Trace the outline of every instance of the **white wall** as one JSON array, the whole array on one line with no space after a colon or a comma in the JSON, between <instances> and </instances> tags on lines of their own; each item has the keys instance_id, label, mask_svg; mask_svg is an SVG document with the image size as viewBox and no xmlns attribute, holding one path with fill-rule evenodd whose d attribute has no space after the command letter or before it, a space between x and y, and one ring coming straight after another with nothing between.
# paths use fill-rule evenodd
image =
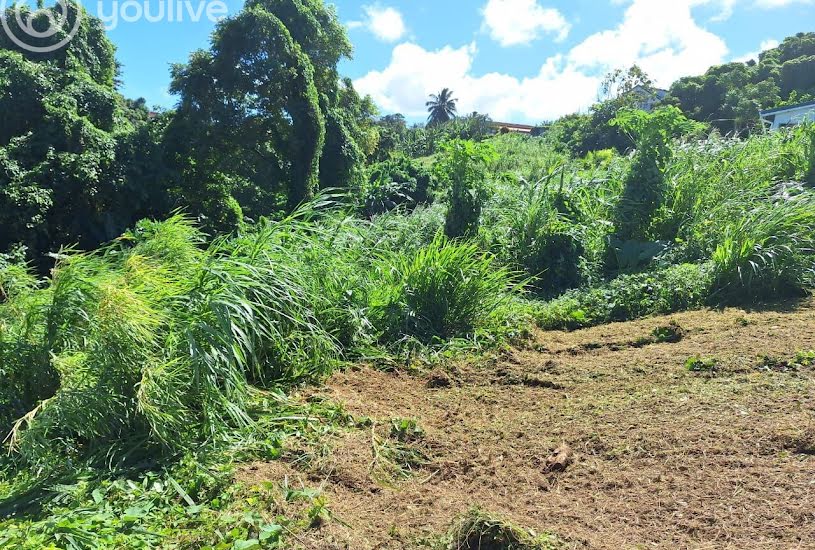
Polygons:
<instances>
[{"instance_id":1,"label":"white wall","mask_svg":"<svg viewBox=\"0 0 815 550\"><path fill-rule=\"evenodd\" d=\"M815 106L810 106L788 111L777 113L770 130L776 130L786 125L796 125L806 121L815 121Z\"/></svg>"}]
</instances>

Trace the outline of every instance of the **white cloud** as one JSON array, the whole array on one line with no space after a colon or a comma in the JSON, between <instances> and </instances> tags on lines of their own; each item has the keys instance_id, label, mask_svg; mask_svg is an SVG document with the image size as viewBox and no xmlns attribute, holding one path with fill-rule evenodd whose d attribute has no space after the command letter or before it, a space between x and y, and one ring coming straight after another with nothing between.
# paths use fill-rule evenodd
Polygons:
<instances>
[{"instance_id":1,"label":"white cloud","mask_svg":"<svg viewBox=\"0 0 815 550\"><path fill-rule=\"evenodd\" d=\"M562 41L567 37L571 27L561 12L556 9L542 7L537 0L489 0L482 10L484 28L489 32L491 38L503 46L510 46L528 44L537 39L544 33L554 33L556 41Z\"/></svg>"},{"instance_id":2,"label":"white cloud","mask_svg":"<svg viewBox=\"0 0 815 550\"><path fill-rule=\"evenodd\" d=\"M728 51L726 44L721 38L699 26L692 16L691 8L701 0L673 0L669 2L656 2L652 0L635 0L626 10L623 21L617 28L597 33L589 37L571 51L568 56L571 63L586 70L605 70L617 67L627 67L635 63L639 64L659 86L668 86L679 77L702 73L712 65L722 62Z\"/></svg>"},{"instance_id":3,"label":"white cloud","mask_svg":"<svg viewBox=\"0 0 815 550\"><path fill-rule=\"evenodd\" d=\"M755 5L761 8L768 9L779 8L789 6L793 4L814 4L813 0L755 0Z\"/></svg>"},{"instance_id":4,"label":"white cloud","mask_svg":"<svg viewBox=\"0 0 815 550\"><path fill-rule=\"evenodd\" d=\"M767 50L777 48L780 44L779 40L772 39L768 39L761 42L760 47L760 51L763 52Z\"/></svg>"},{"instance_id":5,"label":"white cloud","mask_svg":"<svg viewBox=\"0 0 815 550\"><path fill-rule=\"evenodd\" d=\"M759 47L759 50L755 51L749 53L734 59L733 61L745 63L752 60L758 60L759 54L767 50L775 48L780 44L778 40L772 39L768 39L763 41L762 41Z\"/></svg>"},{"instance_id":6,"label":"white cloud","mask_svg":"<svg viewBox=\"0 0 815 550\"><path fill-rule=\"evenodd\" d=\"M350 21L345 25L350 29L365 28L371 32L378 39L385 42L396 42L406 34L407 30L402 14L396 9L392 7L384 7L377 5L362 7L366 18L362 21Z\"/></svg>"},{"instance_id":7,"label":"white cloud","mask_svg":"<svg viewBox=\"0 0 815 550\"><path fill-rule=\"evenodd\" d=\"M431 52L414 43L396 45L389 65L381 71L372 71L355 82L357 89L372 96L385 112L400 112L411 117L424 116L427 96L445 87L451 88L459 99L460 112L480 111L498 119L517 121L538 122L588 108L596 99L598 88L603 75L613 69L639 64L659 86L667 87L679 77L700 74L713 65L724 62L729 50L721 38L703 28L694 20L692 8L708 2L721 6L722 0L673 0L669 3L655 0L628 0L623 20L617 27L591 35L569 51L546 59L537 75L522 78L500 73L473 75L472 68L477 49L474 43L457 48L448 46Z\"/></svg>"},{"instance_id":8,"label":"white cloud","mask_svg":"<svg viewBox=\"0 0 815 550\"><path fill-rule=\"evenodd\" d=\"M496 119L520 119L538 122L557 117L584 108L594 100L600 78L586 75L564 65L564 58L558 55L546 61L537 76L521 79L497 72L475 77L471 72L473 60L477 52L475 43L456 48L448 46L435 51L429 51L415 44L405 43L395 47L389 66L382 71L373 71L355 82L355 86L361 93L369 94L385 112L400 112L411 117L422 117L426 115L425 103L429 94L434 93L445 87L451 88L459 100L458 105L461 113L476 111L489 114Z\"/></svg>"}]
</instances>

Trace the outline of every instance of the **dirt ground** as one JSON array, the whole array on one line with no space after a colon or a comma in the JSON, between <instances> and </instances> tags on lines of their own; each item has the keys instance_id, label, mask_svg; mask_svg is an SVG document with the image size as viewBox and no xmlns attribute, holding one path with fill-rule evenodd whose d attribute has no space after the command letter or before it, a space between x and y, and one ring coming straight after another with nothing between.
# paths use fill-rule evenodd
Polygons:
<instances>
[{"instance_id":1,"label":"dirt ground","mask_svg":"<svg viewBox=\"0 0 815 550\"><path fill-rule=\"evenodd\" d=\"M299 539L303 547L323 549L396 549L421 547L422 540L445 532L455 519L474 506L534 532L555 534L567 548L815 548L815 368L784 366L800 350L815 350L815 302L806 302L753 311L735 310L690 312L572 332L538 332L529 344L483 361L459 364L422 376L360 368L334 375L325 387L312 391L342 404L356 417L370 417L372 425L333 436L304 460L253 465L242 472L243 481L278 481L282 478L324 490L333 519ZM390 476L382 472L384 442L393 418L415 419L422 432L402 447L418 451ZM681 327L682 340L672 343L650 343L654 329L672 321ZM716 361L714 369L691 372L684 363L693 356Z\"/></svg>"}]
</instances>

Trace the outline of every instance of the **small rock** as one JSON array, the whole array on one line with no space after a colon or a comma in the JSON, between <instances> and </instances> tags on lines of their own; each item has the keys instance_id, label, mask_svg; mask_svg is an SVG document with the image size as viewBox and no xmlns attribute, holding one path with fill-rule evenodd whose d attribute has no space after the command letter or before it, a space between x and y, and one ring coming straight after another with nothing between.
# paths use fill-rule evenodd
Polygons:
<instances>
[{"instance_id":1,"label":"small rock","mask_svg":"<svg viewBox=\"0 0 815 550\"><path fill-rule=\"evenodd\" d=\"M564 444L553 451L553 453L547 458L544 470L546 473L562 472L566 470L568 466L572 464L574 459L574 454L571 448L568 445Z\"/></svg>"}]
</instances>

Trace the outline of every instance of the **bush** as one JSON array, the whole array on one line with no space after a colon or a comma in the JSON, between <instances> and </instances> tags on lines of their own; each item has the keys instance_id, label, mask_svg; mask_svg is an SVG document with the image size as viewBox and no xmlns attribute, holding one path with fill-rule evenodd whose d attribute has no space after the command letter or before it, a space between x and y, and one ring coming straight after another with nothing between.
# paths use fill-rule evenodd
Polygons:
<instances>
[{"instance_id":1,"label":"bush","mask_svg":"<svg viewBox=\"0 0 815 550\"><path fill-rule=\"evenodd\" d=\"M489 186L487 178L487 168L496 158L496 153L490 144L456 140L442 145L442 154L434 166L434 172L440 183L448 189L448 211L445 223L445 234L450 238L455 238L475 235L478 229L482 208L489 195Z\"/></svg>"},{"instance_id":2,"label":"bush","mask_svg":"<svg viewBox=\"0 0 815 550\"><path fill-rule=\"evenodd\" d=\"M430 192L432 183L431 174L419 164L403 156L399 156L371 166L366 185L361 189L361 208L365 216L369 217L389 211L401 205L410 211L419 205L431 202Z\"/></svg>"},{"instance_id":3,"label":"bush","mask_svg":"<svg viewBox=\"0 0 815 550\"><path fill-rule=\"evenodd\" d=\"M560 189L553 189L551 177L536 183L510 182L498 193L500 203L490 207L489 226L482 229L482 240L504 263L531 276L530 285L542 294L549 296L557 295L568 289L577 287L582 283L581 260L585 253L580 237L581 229L571 220L578 215L562 185Z\"/></svg>"},{"instance_id":4,"label":"bush","mask_svg":"<svg viewBox=\"0 0 815 550\"><path fill-rule=\"evenodd\" d=\"M536 316L539 327L546 329L574 329L617 321L624 321L648 315L663 314L699 307L707 303L711 292L713 278L710 265L683 264L650 273L622 275L602 286L570 292L559 298L542 305Z\"/></svg>"},{"instance_id":5,"label":"bush","mask_svg":"<svg viewBox=\"0 0 815 550\"><path fill-rule=\"evenodd\" d=\"M370 315L375 327L380 331L382 342L391 343L400 342L407 338L415 338L425 344L438 339L462 338L470 336L478 329L487 325L494 312L507 300L512 284L512 277L509 271L498 266L491 255L479 251L475 244L463 242L451 242L439 235L431 244L412 254L394 253L384 254L380 261L376 286L372 289L370 301Z\"/></svg>"},{"instance_id":6,"label":"bush","mask_svg":"<svg viewBox=\"0 0 815 550\"><path fill-rule=\"evenodd\" d=\"M689 120L676 107L662 107L651 113L639 110L624 110L618 113L612 123L631 136L636 144L637 149L624 182L623 191L614 218L617 238L623 241L633 240L646 241L655 239L650 229L652 219L664 201L666 187L663 172L673 153L671 142L676 137L702 133L704 125Z\"/></svg>"}]
</instances>

